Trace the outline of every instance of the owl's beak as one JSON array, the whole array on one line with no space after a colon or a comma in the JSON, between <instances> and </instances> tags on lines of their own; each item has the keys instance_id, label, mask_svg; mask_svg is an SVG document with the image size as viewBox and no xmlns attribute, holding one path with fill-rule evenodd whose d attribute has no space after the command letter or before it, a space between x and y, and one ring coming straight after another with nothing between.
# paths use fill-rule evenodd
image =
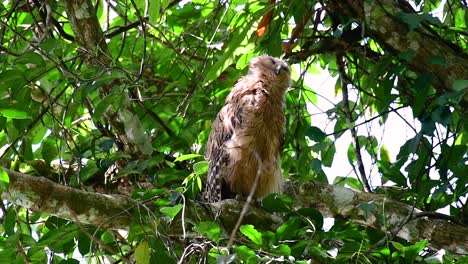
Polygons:
<instances>
[{"instance_id":1,"label":"owl's beak","mask_svg":"<svg viewBox=\"0 0 468 264\"><path fill-rule=\"evenodd\" d=\"M276 66L275 70L275 74L278 75L280 74L283 69L285 72L289 72L290 71L288 66L283 64L278 64L280 65Z\"/></svg>"}]
</instances>

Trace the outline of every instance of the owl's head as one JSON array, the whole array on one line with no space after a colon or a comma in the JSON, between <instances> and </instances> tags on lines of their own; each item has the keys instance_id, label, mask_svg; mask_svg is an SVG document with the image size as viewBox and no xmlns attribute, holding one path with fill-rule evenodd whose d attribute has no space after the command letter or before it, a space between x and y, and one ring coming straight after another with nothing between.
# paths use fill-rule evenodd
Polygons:
<instances>
[{"instance_id":1,"label":"owl's head","mask_svg":"<svg viewBox=\"0 0 468 264\"><path fill-rule=\"evenodd\" d=\"M249 74L257 75L262 78L265 78L270 81L279 86L285 90L290 84L290 69L287 63L280 59L269 56L264 55L262 56L254 57L249 64Z\"/></svg>"}]
</instances>

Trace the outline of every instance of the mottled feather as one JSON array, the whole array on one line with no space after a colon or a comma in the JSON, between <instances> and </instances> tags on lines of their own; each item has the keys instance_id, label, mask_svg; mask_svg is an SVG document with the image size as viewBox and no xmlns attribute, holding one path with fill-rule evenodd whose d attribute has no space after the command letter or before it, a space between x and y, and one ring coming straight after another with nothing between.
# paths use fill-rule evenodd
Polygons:
<instances>
[{"instance_id":1,"label":"mottled feather","mask_svg":"<svg viewBox=\"0 0 468 264\"><path fill-rule=\"evenodd\" d=\"M222 199L231 198L237 194L248 195L258 173L259 178L257 187L254 194L254 198L261 198L271 193L280 193L283 181L280 165L280 153L283 141L285 125L284 106L284 95L290 83L290 71L288 65L282 60L268 56L260 56L252 59L249 64L249 72L237 82L226 99L224 107L221 109L213 123L211 132L208 140L206 156L209 162L208 176L204 193L204 199L208 202L215 202Z\"/></svg>"}]
</instances>

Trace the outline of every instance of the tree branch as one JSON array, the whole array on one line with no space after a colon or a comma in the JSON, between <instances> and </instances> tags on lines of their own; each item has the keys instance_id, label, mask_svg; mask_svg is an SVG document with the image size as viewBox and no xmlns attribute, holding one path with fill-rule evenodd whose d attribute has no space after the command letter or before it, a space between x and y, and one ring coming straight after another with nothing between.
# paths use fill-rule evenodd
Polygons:
<instances>
[{"instance_id":1,"label":"tree branch","mask_svg":"<svg viewBox=\"0 0 468 264\"><path fill-rule=\"evenodd\" d=\"M453 92L453 83L457 80L466 79L468 75L468 54L464 53L461 48L452 43L448 43L434 31L423 23L416 29L410 30L400 17L408 11L402 9L398 1L389 0L369 1L358 0L354 1L348 1L334 0L329 3L333 8L334 12L356 18L365 30L365 34L370 36L376 40L389 51L396 56L406 53L412 55L406 61L411 69L419 74L430 73L434 75L433 85L439 93ZM468 94L465 94L464 103L468 103Z\"/></svg>"},{"instance_id":2,"label":"tree branch","mask_svg":"<svg viewBox=\"0 0 468 264\"><path fill-rule=\"evenodd\" d=\"M446 250L455 254L468 254L468 227L444 220L421 217L421 211L409 205L388 199L384 196L317 182L295 186L291 184L287 185L286 192L295 195L294 208L316 208L326 217L340 217L367 227L373 228L385 232L395 233L398 237L414 243L423 239L427 239L432 247ZM5 169L10 178L9 190L2 193L1 198L15 203L33 211L43 212L81 223L112 228L128 228L130 222L140 218L132 217L137 213L141 214L139 202L123 196L109 195L83 191L57 184L42 177L36 177ZM252 224L262 230L276 230L283 221L281 217L275 214L271 214L260 208L250 206L244 218L243 224ZM214 211L222 210L219 219L227 230L232 230L245 203L234 200L224 200L219 202L207 205ZM201 204L187 201L185 218L194 221L205 221L214 219ZM174 235L182 235L182 221L180 217L171 224L169 232ZM361 209L363 204L367 205L368 210Z\"/></svg>"},{"instance_id":3,"label":"tree branch","mask_svg":"<svg viewBox=\"0 0 468 264\"><path fill-rule=\"evenodd\" d=\"M294 207L316 208L326 217L339 217L347 219L358 224L379 230L385 232L395 233L399 237L413 243L423 239L427 239L432 247L440 249L444 249L452 253L459 254L468 254L468 227L444 220L426 217L417 217L422 211L409 205L396 201L388 199L382 195L374 194L322 183L316 182L312 183L305 183L299 186L290 186L291 189L286 192L296 194L296 203ZM359 208L362 205L368 205L369 210L365 211Z\"/></svg>"},{"instance_id":4,"label":"tree branch","mask_svg":"<svg viewBox=\"0 0 468 264\"><path fill-rule=\"evenodd\" d=\"M106 66L107 66L112 62L110 52L104 38L104 35L97 19L94 6L90 0L66 0L64 3L71 26L76 36L75 39L83 48L91 54L93 58L97 58L99 62Z\"/></svg>"},{"instance_id":5,"label":"tree branch","mask_svg":"<svg viewBox=\"0 0 468 264\"><path fill-rule=\"evenodd\" d=\"M357 176L366 192L372 192L372 189L367 179L360 149L361 149L355 126L353 124L352 114L350 109L348 95L348 84L351 84L346 73L344 59L342 54L338 54L336 57L338 68L340 75L342 83L343 105L344 113L347 125L349 127L353 141L354 150L356 157L356 161L358 165L358 173L356 172ZM353 169L355 172L355 167L353 164Z\"/></svg>"},{"instance_id":6,"label":"tree branch","mask_svg":"<svg viewBox=\"0 0 468 264\"><path fill-rule=\"evenodd\" d=\"M78 220L84 224L113 228L119 228L128 225L133 218L131 212L139 205L135 201L123 196L112 195L108 195L84 191L57 184L43 177L32 176L2 168L6 171L10 179L9 190L4 190L0 197L32 211L39 212L43 212L74 221Z\"/></svg>"}]
</instances>

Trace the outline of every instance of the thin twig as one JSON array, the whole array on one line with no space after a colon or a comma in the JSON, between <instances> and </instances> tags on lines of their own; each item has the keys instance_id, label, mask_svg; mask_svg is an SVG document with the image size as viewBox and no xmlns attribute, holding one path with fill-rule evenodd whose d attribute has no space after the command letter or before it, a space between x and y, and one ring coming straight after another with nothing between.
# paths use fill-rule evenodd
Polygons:
<instances>
[{"instance_id":1,"label":"thin twig","mask_svg":"<svg viewBox=\"0 0 468 264\"><path fill-rule=\"evenodd\" d=\"M186 237L185 220L184 221L185 215L186 200L185 197L182 192L181 195L183 202L182 210L181 221L182 228L183 234L183 238L185 241Z\"/></svg>"},{"instance_id":2,"label":"thin twig","mask_svg":"<svg viewBox=\"0 0 468 264\"><path fill-rule=\"evenodd\" d=\"M354 150L355 148L356 159L358 167L358 171L357 175L360 180L363 187L366 192L372 192L372 189L367 179L360 149L360 145L356 130L354 126L352 128L352 115L350 111L349 101L348 94L348 84L351 84L346 74L344 58L343 54L337 54L336 59L341 78L342 83L343 105L344 115L346 120L347 126L350 130L353 140Z\"/></svg>"}]
</instances>

